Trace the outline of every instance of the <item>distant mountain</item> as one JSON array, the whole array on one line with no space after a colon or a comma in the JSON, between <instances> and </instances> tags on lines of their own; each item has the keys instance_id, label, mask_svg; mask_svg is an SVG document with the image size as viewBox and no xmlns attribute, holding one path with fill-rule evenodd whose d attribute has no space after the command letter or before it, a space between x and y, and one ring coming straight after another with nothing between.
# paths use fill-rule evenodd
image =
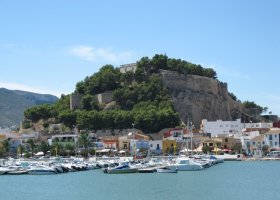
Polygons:
<instances>
[{"instance_id":1,"label":"distant mountain","mask_svg":"<svg viewBox=\"0 0 280 200\"><path fill-rule=\"evenodd\" d=\"M29 92L17 90L9 90L4 88L0 88L0 126L3 127L9 127L15 125L19 125L20 120L23 120L24 112L26 109L36 105L45 104L51 104L57 101L58 99L57 97L52 95L46 94L40 94Z\"/></svg>"}]
</instances>

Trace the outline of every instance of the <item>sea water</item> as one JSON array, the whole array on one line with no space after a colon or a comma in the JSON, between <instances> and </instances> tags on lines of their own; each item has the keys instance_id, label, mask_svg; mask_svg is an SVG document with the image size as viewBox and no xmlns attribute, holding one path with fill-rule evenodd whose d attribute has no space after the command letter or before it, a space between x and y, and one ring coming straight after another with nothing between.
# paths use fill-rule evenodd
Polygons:
<instances>
[{"instance_id":1,"label":"sea water","mask_svg":"<svg viewBox=\"0 0 280 200\"><path fill-rule=\"evenodd\" d=\"M275 161L259 162L248 162L228 161L205 170L199 171L181 171L176 174L162 174L158 173L148 174L105 174L100 170L70 173L55 175L24 175L12 176L4 175L0 176L0 200L96 200L184 200L238 200L236 199L253 200L280 199L279 184L280 186L280 162Z\"/></svg>"}]
</instances>

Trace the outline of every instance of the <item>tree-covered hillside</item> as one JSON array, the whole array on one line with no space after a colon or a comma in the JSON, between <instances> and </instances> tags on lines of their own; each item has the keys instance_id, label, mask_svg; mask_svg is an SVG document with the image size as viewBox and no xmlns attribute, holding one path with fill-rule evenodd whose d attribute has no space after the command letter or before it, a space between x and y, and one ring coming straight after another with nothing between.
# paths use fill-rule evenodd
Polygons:
<instances>
[{"instance_id":1,"label":"tree-covered hillside","mask_svg":"<svg viewBox=\"0 0 280 200\"><path fill-rule=\"evenodd\" d=\"M79 94L83 95L80 109L70 110L70 95L62 96L56 104L52 105L43 105L25 110L25 118L34 122L43 119L46 121L51 120L58 123L63 123L70 128L76 126L80 129L118 129L131 128L133 123L137 128L147 132L155 132L167 127L174 127L180 124L180 120L178 114L174 110L172 101L167 90L163 87L162 82L158 74L159 70L169 70L184 74L192 74L217 79L216 72L210 68L203 68L202 66L193 64L183 60L169 58L165 55L156 55L152 58L144 57L137 62L137 69L134 74L132 71L125 73L121 73L119 68L115 68L111 65L105 65L97 72L81 81L76 84L76 88L73 94ZM108 91L113 91L113 105L106 109L106 105L98 104L95 95Z\"/></svg>"}]
</instances>

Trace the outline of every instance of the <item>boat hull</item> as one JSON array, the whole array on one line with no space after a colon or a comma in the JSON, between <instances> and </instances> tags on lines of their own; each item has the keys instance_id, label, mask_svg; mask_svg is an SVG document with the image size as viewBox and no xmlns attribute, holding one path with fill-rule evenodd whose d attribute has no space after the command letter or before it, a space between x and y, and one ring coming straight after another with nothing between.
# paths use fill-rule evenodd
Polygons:
<instances>
[{"instance_id":1,"label":"boat hull","mask_svg":"<svg viewBox=\"0 0 280 200\"><path fill-rule=\"evenodd\" d=\"M28 174L33 175L49 175L56 174L56 172L51 170L28 170L28 172L27 170Z\"/></svg>"},{"instance_id":2,"label":"boat hull","mask_svg":"<svg viewBox=\"0 0 280 200\"><path fill-rule=\"evenodd\" d=\"M139 170L131 168L129 169L107 169L106 168L107 172L103 171L106 173L111 174L122 174L131 173L135 173Z\"/></svg>"},{"instance_id":3,"label":"boat hull","mask_svg":"<svg viewBox=\"0 0 280 200\"><path fill-rule=\"evenodd\" d=\"M156 171L158 173L177 173L178 171L178 169L177 168L173 168L165 167L163 168L157 168Z\"/></svg>"}]
</instances>

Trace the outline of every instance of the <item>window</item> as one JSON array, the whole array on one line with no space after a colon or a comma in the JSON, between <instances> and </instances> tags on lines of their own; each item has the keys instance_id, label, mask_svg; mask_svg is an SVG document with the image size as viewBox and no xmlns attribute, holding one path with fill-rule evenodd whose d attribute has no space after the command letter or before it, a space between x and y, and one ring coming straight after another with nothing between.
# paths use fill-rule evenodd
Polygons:
<instances>
[{"instance_id":1,"label":"window","mask_svg":"<svg viewBox=\"0 0 280 200\"><path fill-rule=\"evenodd\" d=\"M228 142L228 138L225 138L225 142L227 143Z\"/></svg>"},{"instance_id":2,"label":"window","mask_svg":"<svg viewBox=\"0 0 280 200\"><path fill-rule=\"evenodd\" d=\"M262 144L264 145L265 143L263 140Z\"/></svg>"},{"instance_id":3,"label":"window","mask_svg":"<svg viewBox=\"0 0 280 200\"><path fill-rule=\"evenodd\" d=\"M253 145L255 145L255 142L253 142Z\"/></svg>"},{"instance_id":4,"label":"window","mask_svg":"<svg viewBox=\"0 0 280 200\"><path fill-rule=\"evenodd\" d=\"M278 135L274 135L276 139L277 136Z\"/></svg>"},{"instance_id":5,"label":"window","mask_svg":"<svg viewBox=\"0 0 280 200\"><path fill-rule=\"evenodd\" d=\"M272 140L272 135L269 135L269 140Z\"/></svg>"},{"instance_id":6,"label":"window","mask_svg":"<svg viewBox=\"0 0 280 200\"><path fill-rule=\"evenodd\" d=\"M277 141L276 143L275 141L275 145L278 145Z\"/></svg>"},{"instance_id":7,"label":"window","mask_svg":"<svg viewBox=\"0 0 280 200\"><path fill-rule=\"evenodd\" d=\"M151 149L153 146L153 144L150 144Z\"/></svg>"},{"instance_id":8,"label":"window","mask_svg":"<svg viewBox=\"0 0 280 200\"><path fill-rule=\"evenodd\" d=\"M157 144L157 150L161 149L160 148L159 144Z\"/></svg>"}]
</instances>

